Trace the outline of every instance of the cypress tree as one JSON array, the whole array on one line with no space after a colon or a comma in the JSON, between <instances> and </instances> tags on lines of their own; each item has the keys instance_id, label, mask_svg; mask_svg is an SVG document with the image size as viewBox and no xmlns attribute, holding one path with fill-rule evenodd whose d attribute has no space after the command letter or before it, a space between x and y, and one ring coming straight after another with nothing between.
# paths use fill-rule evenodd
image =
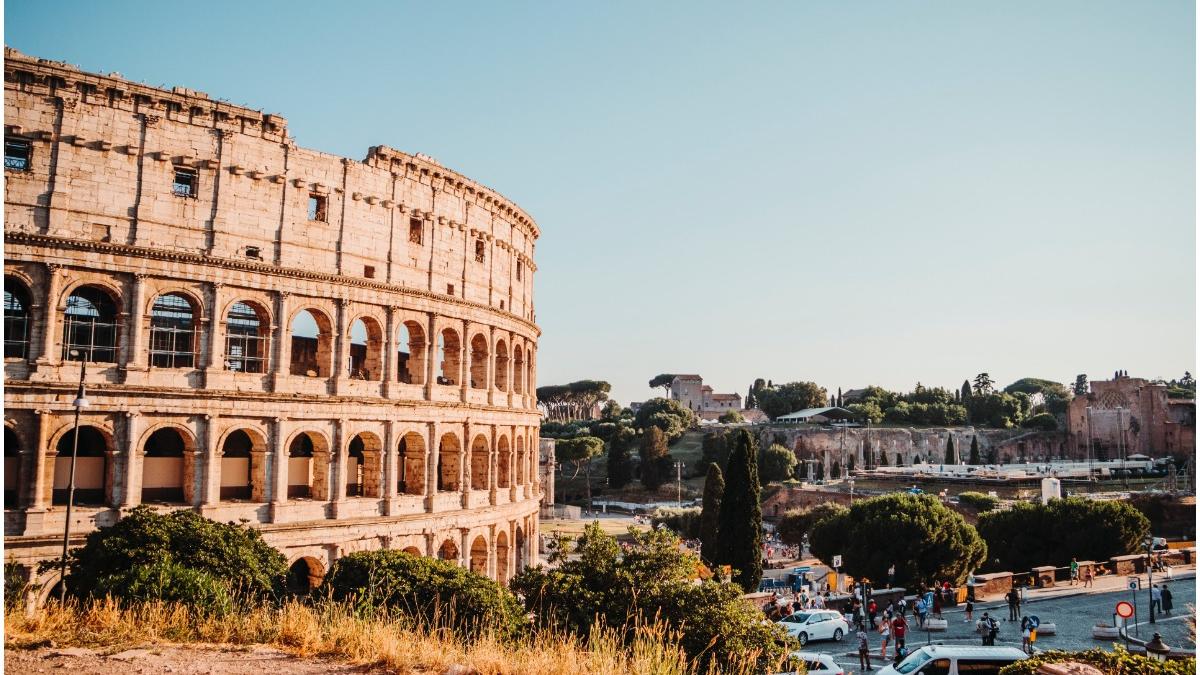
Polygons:
<instances>
[{"instance_id":1,"label":"cypress tree","mask_svg":"<svg viewBox=\"0 0 1200 675\"><path fill-rule=\"evenodd\" d=\"M972 401L973 396L971 384L969 380L964 380L961 390L961 403L967 409L969 421L974 421L974 417Z\"/></svg>"},{"instance_id":2,"label":"cypress tree","mask_svg":"<svg viewBox=\"0 0 1200 675\"><path fill-rule=\"evenodd\" d=\"M841 388L839 386L837 394L837 407L843 407L843 397Z\"/></svg>"},{"instance_id":3,"label":"cypress tree","mask_svg":"<svg viewBox=\"0 0 1200 675\"><path fill-rule=\"evenodd\" d=\"M624 487L632 480L633 468L629 450L633 433L627 429L620 429L610 438L607 459L607 472L610 486L619 489Z\"/></svg>"},{"instance_id":4,"label":"cypress tree","mask_svg":"<svg viewBox=\"0 0 1200 675\"><path fill-rule=\"evenodd\" d=\"M705 561L713 561L718 554L719 538L719 523L721 504L725 487L725 482L720 466L710 462L705 482L700 519L701 558Z\"/></svg>"},{"instance_id":5,"label":"cypress tree","mask_svg":"<svg viewBox=\"0 0 1200 675\"><path fill-rule=\"evenodd\" d=\"M739 584L746 593L756 591L762 576L762 516L760 502L760 492L756 461L757 450L755 441L748 431L740 428L730 440L733 448L726 473L726 482L719 511L717 563L731 565L733 581Z\"/></svg>"},{"instance_id":6,"label":"cypress tree","mask_svg":"<svg viewBox=\"0 0 1200 675\"><path fill-rule=\"evenodd\" d=\"M817 461L815 469L815 480L824 480L825 476L825 471L823 462Z\"/></svg>"},{"instance_id":7,"label":"cypress tree","mask_svg":"<svg viewBox=\"0 0 1200 675\"><path fill-rule=\"evenodd\" d=\"M971 442L969 458L969 464L974 465L979 465L981 462L977 435L974 435Z\"/></svg>"},{"instance_id":8,"label":"cypress tree","mask_svg":"<svg viewBox=\"0 0 1200 675\"><path fill-rule=\"evenodd\" d=\"M655 490L668 480L670 460L667 449L666 437L656 425L650 425L643 433L639 452L641 460L641 481L644 487L650 490Z\"/></svg>"},{"instance_id":9,"label":"cypress tree","mask_svg":"<svg viewBox=\"0 0 1200 675\"><path fill-rule=\"evenodd\" d=\"M944 464L951 465L956 464L956 455L953 440L953 436L948 436L945 453Z\"/></svg>"}]
</instances>

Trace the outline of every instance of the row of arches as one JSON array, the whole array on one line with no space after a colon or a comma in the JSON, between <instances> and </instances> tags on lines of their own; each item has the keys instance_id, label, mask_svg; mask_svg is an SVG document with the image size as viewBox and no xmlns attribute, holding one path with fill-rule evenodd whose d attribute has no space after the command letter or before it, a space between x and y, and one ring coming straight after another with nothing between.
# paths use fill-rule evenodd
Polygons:
<instances>
[{"instance_id":1,"label":"row of arches","mask_svg":"<svg viewBox=\"0 0 1200 675\"><path fill-rule=\"evenodd\" d=\"M438 385L468 385L476 390L490 387L517 394L528 394L532 378L532 354L520 344L509 345L502 336L493 342L481 332L472 334L466 351L459 330L444 326L431 341L423 324L413 320L400 321L392 340L385 339L385 328L375 316L359 315L349 322L342 364L334 364L336 330L329 314L317 307L295 309L287 325L287 373L294 376L329 378L336 375L359 380L381 381L389 379L406 384L425 385L429 357L435 359L433 373ZM65 361L119 363L123 329L120 297L112 288L97 284L82 284L69 291L61 321L61 358ZM201 302L187 291L159 293L151 300L145 326L148 337L148 366L155 368L190 369L200 366ZM238 299L229 304L222 318L224 341L222 364L226 370L244 373L270 373L273 335L269 309L252 299ZM4 333L5 358L28 359L31 355L33 297L28 286L16 276L5 276ZM389 345L396 346L391 376L384 354Z\"/></svg>"},{"instance_id":2,"label":"row of arches","mask_svg":"<svg viewBox=\"0 0 1200 675\"><path fill-rule=\"evenodd\" d=\"M426 438L413 430L399 436L395 454L389 460L380 436L366 430L349 438L342 468L324 432L299 430L290 437L272 475L268 475L268 440L255 428L235 428L224 433L212 458L203 458L190 431L179 426L161 426L148 433L142 441L139 472L126 478L123 490L137 490L136 503L193 504L204 502L254 502L297 500L328 501L339 497L379 499L391 495L428 496L430 484L435 492L461 492L467 490L509 489L534 483L536 458L524 435L499 434L493 443L483 434L475 434L466 449L455 432L441 433L433 453L428 453ZM112 435L102 427L85 424L60 434L44 465L51 488L48 502L56 506L67 502L72 451L76 451L75 504L94 506L113 506L134 504L129 493L117 500L118 469L116 448ZM29 478L36 467L21 467L21 461L33 461L33 454L21 452L22 444L12 427L5 426L5 508L19 508L22 476ZM394 490L388 491L384 468L387 461L394 461ZM198 462L212 462L207 479ZM287 494L271 494L272 484ZM338 476L344 491L339 494Z\"/></svg>"}]
</instances>

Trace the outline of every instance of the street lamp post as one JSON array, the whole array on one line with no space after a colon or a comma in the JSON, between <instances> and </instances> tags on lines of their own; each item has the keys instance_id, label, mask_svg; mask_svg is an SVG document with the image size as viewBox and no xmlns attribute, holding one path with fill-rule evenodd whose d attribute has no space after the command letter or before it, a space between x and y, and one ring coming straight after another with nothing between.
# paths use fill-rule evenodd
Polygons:
<instances>
[{"instance_id":1,"label":"street lamp post","mask_svg":"<svg viewBox=\"0 0 1200 675\"><path fill-rule=\"evenodd\" d=\"M1147 555L1146 564L1148 576L1147 589L1149 596L1149 623L1156 623L1155 610L1153 595L1154 586L1153 581L1153 537L1148 537L1146 544Z\"/></svg>"},{"instance_id":2,"label":"street lamp post","mask_svg":"<svg viewBox=\"0 0 1200 675\"><path fill-rule=\"evenodd\" d=\"M72 402L75 409L72 450L70 463L66 514L60 571L60 591L59 595L60 603L65 603L66 587L66 575L67 561L75 485L75 478L79 438L78 438L81 410L89 404L85 397L85 382L87 358L85 355L81 362L81 371L78 389L77 398ZM80 350L71 350L69 355L80 356Z\"/></svg>"},{"instance_id":3,"label":"street lamp post","mask_svg":"<svg viewBox=\"0 0 1200 675\"><path fill-rule=\"evenodd\" d=\"M681 472L684 465L682 461L676 461L674 464L677 474L677 507L681 507Z\"/></svg>"}]
</instances>

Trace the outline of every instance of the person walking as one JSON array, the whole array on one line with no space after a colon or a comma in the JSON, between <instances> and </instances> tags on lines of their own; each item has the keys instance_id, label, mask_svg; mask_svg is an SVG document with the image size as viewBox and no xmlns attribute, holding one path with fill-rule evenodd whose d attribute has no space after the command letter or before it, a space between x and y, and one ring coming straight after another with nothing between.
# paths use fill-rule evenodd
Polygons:
<instances>
[{"instance_id":1,"label":"person walking","mask_svg":"<svg viewBox=\"0 0 1200 675\"><path fill-rule=\"evenodd\" d=\"M1173 600L1172 595L1166 583L1164 583L1161 588L1160 597L1160 603L1162 612L1169 616L1173 607Z\"/></svg>"},{"instance_id":2,"label":"person walking","mask_svg":"<svg viewBox=\"0 0 1200 675\"><path fill-rule=\"evenodd\" d=\"M965 613L966 617L965 622L971 622L973 619L973 598L969 596L966 600L965 607Z\"/></svg>"},{"instance_id":3,"label":"person walking","mask_svg":"<svg viewBox=\"0 0 1200 675\"><path fill-rule=\"evenodd\" d=\"M1022 650L1028 654L1032 654L1032 644L1031 640L1032 630L1031 622L1027 616L1021 619L1022 641Z\"/></svg>"},{"instance_id":4,"label":"person walking","mask_svg":"<svg viewBox=\"0 0 1200 675\"><path fill-rule=\"evenodd\" d=\"M1079 575L1079 565L1075 557L1073 557L1070 564L1070 581L1071 585L1076 585Z\"/></svg>"},{"instance_id":5,"label":"person walking","mask_svg":"<svg viewBox=\"0 0 1200 675\"><path fill-rule=\"evenodd\" d=\"M887 577L888 587L890 588L894 587L895 571L895 567L894 563L889 566L887 573Z\"/></svg>"},{"instance_id":6,"label":"person walking","mask_svg":"<svg viewBox=\"0 0 1200 675\"><path fill-rule=\"evenodd\" d=\"M905 641L908 625L902 613L892 621L892 631L895 643L895 649L897 654L906 647Z\"/></svg>"},{"instance_id":7,"label":"person walking","mask_svg":"<svg viewBox=\"0 0 1200 675\"><path fill-rule=\"evenodd\" d=\"M890 620L884 620L881 624L879 631L881 635L882 642L881 647L880 657L882 660L886 660L887 649L890 639L891 632L890 627L891 623Z\"/></svg>"},{"instance_id":8,"label":"person walking","mask_svg":"<svg viewBox=\"0 0 1200 675\"><path fill-rule=\"evenodd\" d=\"M1018 591L1014 587L1004 596L1007 602L1009 614L1007 621L1016 621L1019 617L1019 604L1020 600Z\"/></svg>"},{"instance_id":9,"label":"person walking","mask_svg":"<svg viewBox=\"0 0 1200 675\"><path fill-rule=\"evenodd\" d=\"M1152 609L1151 607L1152 617L1154 612L1161 612L1161 601L1162 597L1160 588L1156 583L1151 590L1151 599Z\"/></svg>"},{"instance_id":10,"label":"person walking","mask_svg":"<svg viewBox=\"0 0 1200 675\"><path fill-rule=\"evenodd\" d=\"M1084 587L1087 588L1093 587L1094 581L1094 566L1089 565L1085 570L1083 575L1084 583Z\"/></svg>"},{"instance_id":11,"label":"person walking","mask_svg":"<svg viewBox=\"0 0 1200 675\"><path fill-rule=\"evenodd\" d=\"M873 630L876 628L876 620L878 612L878 607L874 599L871 599L868 604L867 611L870 629Z\"/></svg>"},{"instance_id":12,"label":"person walking","mask_svg":"<svg viewBox=\"0 0 1200 675\"><path fill-rule=\"evenodd\" d=\"M860 664L860 669L868 671L873 669L870 662L870 655L868 639L866 631L861 628L857 631L858 643L858 653Z\"/></svg>"},{"instance_id":13,"label":"person walking","mask_svg":"<svg viewBox=\"0 0 1200 675\"><path fill-rule=\"evenodd\" d=\"M987 612L984 612L979 620L976 624L976 632L980 633L982 646L994 646L995 642L995 637L998 631L998 625L993 618L991 618Z\"/></svg>"},{"instance_id":14,"label":"person walking","mask_svg":"<svg viewBox=\"0 0 1200 675\"><path fill-rule=\"evenodd\" d=\"M939 619L943 618L942 615L942 603L941 596L935 593L933 600L932 608L932 612L933 616Z\"/></svg>"}]
</instances>

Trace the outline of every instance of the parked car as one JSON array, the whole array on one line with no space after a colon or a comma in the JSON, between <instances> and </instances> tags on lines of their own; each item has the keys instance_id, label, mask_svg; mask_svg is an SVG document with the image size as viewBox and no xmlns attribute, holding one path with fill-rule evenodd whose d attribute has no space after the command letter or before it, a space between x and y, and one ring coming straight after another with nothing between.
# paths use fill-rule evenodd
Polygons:
<instances>
[{"instance_id":1,"label":"parked car","mask_svg":"<svg viewBox=\"0 0 1200 675\"><path fill-rule=\"evenodd\" d=\"M1027 659L1028 655L1016 647L978 646L957 646L934 645L922 647L913 652L898 664L886 666L879 671L879 675L997 675L1001 668L1017 661Z\"/></svg>"},{"instance_id":2,"label":"parked car","mask_svg":"<svg viewBox=\"0 0 1200 675\"><path fill-rule=\"evenodd\" d=\"M812 640L831 639L837 641L841 641L845 635L849 633L849 625L839 612L830 610L806 610L791 614L778 622L789 634L797 639L802 647Z\"/></svg>"},{"instance_id":3,"label":"parked car","mask_svg":"<svg viewBox=\"0 0 1200 675\"><path fill-rule=\"evenodd\" d=\"M802 663L805 667L807 673L815 675L845 675L845 670L835 662L831 655L812 652L797 651L790 654L788 664L789 668L797 668ZM776 675L796 675L799 669L782 672Z\"/></svg>"}]
</instances>

